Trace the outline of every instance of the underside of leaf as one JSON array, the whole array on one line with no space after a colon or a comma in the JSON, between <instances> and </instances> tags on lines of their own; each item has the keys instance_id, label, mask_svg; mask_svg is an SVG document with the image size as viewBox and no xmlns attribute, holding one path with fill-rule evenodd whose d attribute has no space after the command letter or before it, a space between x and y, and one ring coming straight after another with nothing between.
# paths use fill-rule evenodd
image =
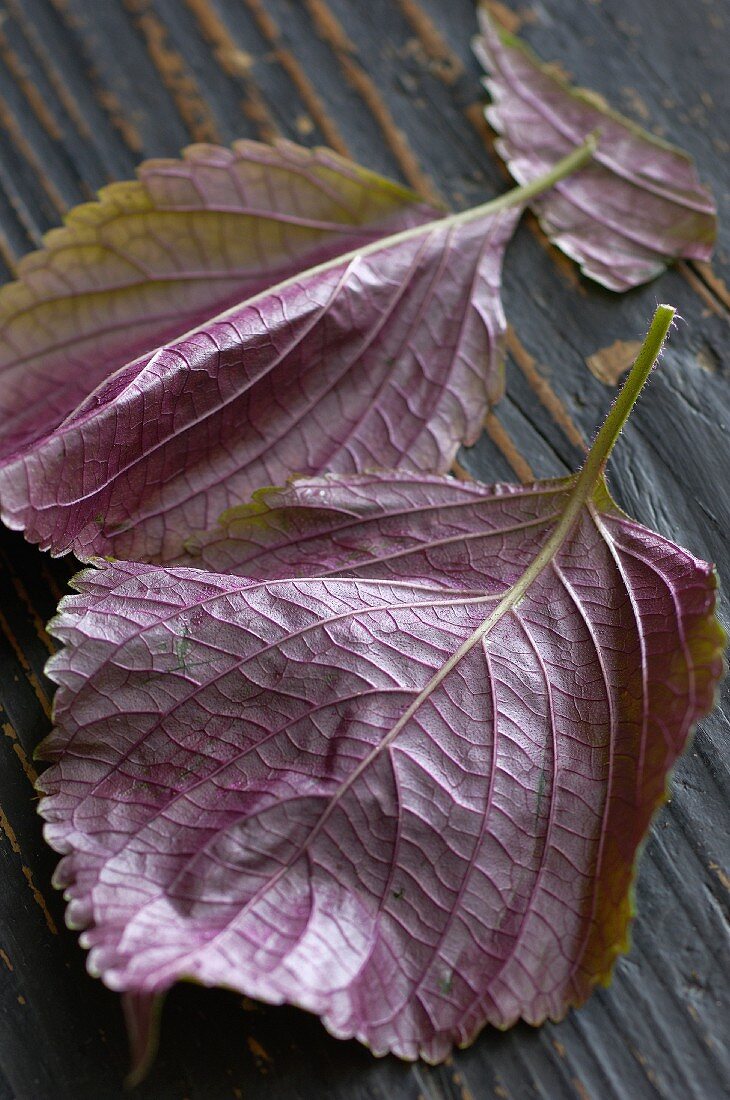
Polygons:
<instances>
[{"instance_id":1,"label":"underside of leaf","mask_svg":"<svg viewBox=\"0 0 730 1100\"><path fill-rule=\"evenodd\" d=\"M397 481L419 515L442 515L408 557L409 582L392 565L402 546L382 529L372 560L353 567L350 552L328 551L326 577L254 581L193 570L118 563L81 575L50 629L66 646L48 668L57 683L56 728L42 754L57 764L41 781L47 840L64 855L56 880L67 889L69 924L82 929L91 969L115 989L153 997L181 977L226 986L275 1003L287 1000L321 1014L334 1035L356 1036L379 1052L438 1060L484 1026L557 1018L609 977L616 955L626 947L635 854L694 721L709 709L721 665L721 635L712 614L715 584L711 568L618 514L591 506L518 604L506 608L476 645L468 643L549 537L566 486L536 486L496 495L474 488L471 501L450 480ZM445 542L457 529L464 542L457 567ZM459 588L440 583L441 573L457 576ZM354 491L374 492L365 480Z\"/></svg>"},{"instance_id":2,"label":"underside of leaf","mask_svg":"<svg viewBox=\"0 0 730 1100\"><path fill-rule=\"evenodd\" d=\"M296 479L284 488L259 489L250 505L233 508L224 513L215 529L190 539L186 545L187 562L208 570L259 579L280 579L292 576L374 576L396 580L423 578L456 591L493 585L492 562L495 531L500 539L503 526L511 527L508 516L522 488L508 484L489 486L432 475L392 471L358 475L332 475ZM564 509L574 484L574 477L532 486L545 509L516 526L514 534L532 545L543 540L547 523L556 520Z\"/></svg>"},{"instance_id":3,"label":"underside of leaf","mask_svg":"<svg viewBox=\"0 0 730 1100\"><path fill-rule=\"evenodd\" d=\"M49 237L47 250L25 262L21 281L0 294L9 358L0 371L0 408L5 411L0 459L0 510L4 522L57 555L73 550L82 560L100 554L163 562L177 559L190 532L210 527L225 508L248 498L256 488L298 474L392 466L446 471L460 444L475 442L487 410L503 391L501 273L504 251L527 199L586 162L596 147L591 139L566 155L545 177L472 210L437 218L410 193L326 152L243 143L232 151L195 146L183 162L152 162L141 170L141 180L106 191L100 203L74 211L66 228ZM182 291L185 301L175 314L175 339L158 344ZM210 316L231 297L239 303ZM56 312L62 319L62 336L55 336ZM203 313L207 320L185 332Z\"/></svg>"},{"instance_id":4,"label":"underside of leaf","mask_svg":"<svg viewBox=\"0 0 730 1100\"><path fill-rule=\"evenodd\" d=\"M63 855L56 881L67 889L69 925L82 929L91 971L125 995L139 1058L149 1049L149 1022L161 994L179 978L223 985L274 1003L288 1001L318 1013L336 1036L355 1036L378 1052L438 1061L490 1022L499 1027L558 1018L609 979L616 956L627 947L635 857L693 725L710 708L722 669L723 634L714 616L716 582L712 567L629 519L613 505L602 477L606 459L658 353L675 311L662 306L580 475L525 487L462 485L448 478L403 473L310 479L227 516L220 536L197 542L202 559L249 571L249 576L119 562L82 573L49 629L64 645L46 670L57 683L54 730L41 749L54 766L39 780L48 841Z\"/></svg>"},{"instance_id":5,"label":"underside of leaf","mask_svg":"<svg viewBox=\"0 0 730 1100\"><path fill-rule=\"evenodd\" d=\"M43 249L21 259L17 281L0 289L0 454L5 457L58 426L97 385L123 365L230 306L303 269L392 232L431 220L438 215L413 193L324 149L307 150L285 141L272 146L242 140L230 148L207 145L191 145L180 160L149 160L138 168L138 180L113 183L101 190L99 201L78 206L67 215L65 227L47 233Z\"/></svg>"},{"instance_id":6,"label":"underside of leaf","mask_svg":"<svg viewBox=\"0 0 730 1100\"><path fill-rule=\"evenodd\" d=\"M716 234L716 208L710 192L700 183L693 161L684 152L654 137L627 119L603 106L595 95L571 87L541 63L520 40L496 27L484 5L479 10L481 35L473 42L476 55L490 75L484 82L493 100L485 115L500 137L496 146L515 179L522 185L537 177L591 132L599 133L599 148L591 164L532 202L532 206L550 240L580 264L583 273L612 290L623 291L656 277L675 257L709 260Z\"/></svg>"},{"instance_id":7,"label":"underside of leaf","mask_svg":"<svg viewBox=\"0 0 730 1100\"><path fill-rule=\"evenodd\" d=\"M437 222L414 235L390 238L375 249L315 268L237 306L198 329L119 370L49 435L0 466L0 498L5 522L57 554L73 550L82 560L99 553L161 562L178 557L189 532L210 527L224 509L248 497L263 484L279 483L293 472L352 471L380 465L446 470L462 442L475 442L488 407L503 392L502 345L505 321L499 295L502 257L521 209L519 205L465 223Z\"/></svg>"}]
</instances>

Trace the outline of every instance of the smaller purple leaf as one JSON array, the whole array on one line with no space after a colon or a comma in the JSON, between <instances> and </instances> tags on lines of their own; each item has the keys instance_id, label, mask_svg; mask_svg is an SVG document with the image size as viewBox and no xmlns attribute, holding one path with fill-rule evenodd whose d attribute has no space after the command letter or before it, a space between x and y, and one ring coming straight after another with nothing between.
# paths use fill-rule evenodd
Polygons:
<instances>
[{"instance_id":1,"label":"smaller purple leaf","mask_svg":"<svg viewBox=\"0 0 730 1100\"><path fill-rule=\"evenodd\" d=\"M589 165L531 203L549 239L580 265L582 272L611 290L624 291L656 277L675 258L709 260L716 235L716 207L711 193L700 183L693 161L686 153L646 132L632 122L601 104L596 95L570 86L536 58L524 43L496 26L483 4L479 9L480 35L474 41L474 52L490 75L484 82L493 100L484 113L500 137L496 147L516 180L523 185L538 177L591 132L599 135L598 151Z\"/></svg>"},{"instance_id":2,"label":"smaller purple leaf","mask_svg":"<svg viewBox=\"0 0 730 1100\"><path fill-rule=\"evenodd\" d=\"M64 645L47 668L57 687L54 730L41 749L53 766L40 779L46 838L63 855L55 881L66 888L68 924L82 929L91 971L126 996L137 1057L149 1050L152 999L183 977L277 1003L288 1001L318 1013L335 1036L356 1036L377 1052L438 1061L484 1026L559 1019L609 978L617 955L627 949L636 855L693 725L710 708L722 668L724 636L714 616L716 583L712 567L626 517L611 501L602 476L606 459L651 368L675 311L660 307L633 370L578 476L558 481L491 488L409 473L318 478L260 495L251 507L229 514L221 533L197 544L204 561L252 570L251 576L116 561L82 573L49 629Z\"/></svg>"}]
</instances>

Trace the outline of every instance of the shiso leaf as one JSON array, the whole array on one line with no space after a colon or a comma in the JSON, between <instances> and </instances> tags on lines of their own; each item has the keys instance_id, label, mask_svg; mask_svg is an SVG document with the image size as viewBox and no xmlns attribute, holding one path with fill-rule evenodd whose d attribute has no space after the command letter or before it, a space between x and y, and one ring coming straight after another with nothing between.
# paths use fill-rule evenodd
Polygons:
<instances>
[{"instance_id":1,"label":"shiso leaf","mask_svg":"<svg viewBox=\"0 0 730 1100\"><path fill-rule=\"evenodd\" d=\"M716 205L710 192L700 183L693 160L679 148L660 140L602 104L597 95L572 87L536 57L522 41L498 27L483 5L479 9L480 34L474 41L475 54L490 76L484 82L493 100L484 113L499 136L496 146L514 178L522 185L538 177L591 132L599 135L598 151L588 166L533 200L531 205L548 237L580 265L582 272L613 291L625 291L658 276L675 258L709 260L717 228Z\"/></svg>"},{"instance_id":2,"label":"shiso leaf","mask_svg":"<svg viewBox=\"0 0 730 1100\"><path fill-rule=\"evenodd\" d=\"M226 569L238 545L251 576L127 562L103 563L80 574L49 630L64 644L47 668L56 683L55 728L41 752L53 765L40 779L46 838L63 855L56 878L69 900L67 918L89 950L89 969L125 997L140 1065L149 1055L154 1005L169 986L183 978L318 1012L333 1035L359 1038L377 1053L439 1061L485 1026L558 1019L610 978L616 956L627 949L636 856L694 724L710 709L722 669L723 634L714 615L716 581L712 567L625 516L612 502L602 478L606 460L666 335L674 310L660 307L634 367L579 475L559 481L491 488L409 473L311 479L257 502L258 511L227 519ZM223 552L212 540L200 553Z\"/></svg>"}]
</instances>

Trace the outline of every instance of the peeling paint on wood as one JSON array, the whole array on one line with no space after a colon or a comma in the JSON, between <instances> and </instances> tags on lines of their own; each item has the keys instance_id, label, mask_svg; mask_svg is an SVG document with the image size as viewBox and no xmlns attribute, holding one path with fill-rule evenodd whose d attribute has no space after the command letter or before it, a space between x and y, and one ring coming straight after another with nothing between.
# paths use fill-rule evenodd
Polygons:
<instances>
[{"instance_id":1,"label":"peeling paint on wood","mask_svg":"<svg viewBox=\"0 0 730 1100\"><path fill-rule=\"evenodd\" d=\"M610 345L597 351L586 358L586 363L593 376L606 385L615 387L625 373L631 366L641 346L641 341L629 341L617 340Z\"/></svg>"},{"instance_id":2,"label":"peeling paint on wood","mask_svg":"<svg viewBox=\"0 0 730 1100\"><path fill-rule=\"evenodd\" d=\"M383 133L384 138L396 157L408 182L428 201L438 204L441 198L433 182L421 167L413 153L406 136L395 124L389 109L376 85L356 59L356 47L349 39L324 0L303 0L311 14L316 31L331 45L346 78L358 92L377 121Z\"/></svg>"},{"instance_id":3,"label":"peeling paint on wood","mask_svg":"<svg viewBox=\"0 0 730 1100\"><path fill-rule=\"evenodd\" d=\"M545 409L571 442L580 449L587 452L587 444L583 435L566 408L565 404L552 388L543 373L539 370L535 359L527 350L519 339L513 327L509 325L506 338L507 349Z\"/></svg>"}]
</instances>

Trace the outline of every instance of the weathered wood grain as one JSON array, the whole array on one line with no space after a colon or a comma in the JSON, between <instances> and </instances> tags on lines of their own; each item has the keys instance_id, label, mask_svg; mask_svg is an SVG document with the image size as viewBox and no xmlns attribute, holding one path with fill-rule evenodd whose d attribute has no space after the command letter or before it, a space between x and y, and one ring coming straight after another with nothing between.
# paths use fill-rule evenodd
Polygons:
<instances>
[{"instance_id":1,"label":"weathered wood grain","mask_svg":"<svg viewBox=\"0 0 730 1100\"><path fill-rule=\"evenodd\" d=\"M481 113L479 73L468 46L475 24L472 0L23 0L3 0L0 4L0 269L3 278L68 207L111 179L129 176L141 156L173 155L187 142L282 135L307 144L327 143L458 207L474 203L507 186ZM441 1068L375 1060L357 1044L333 1041L316 1020L296 1011L259 1006L224 992L180 987L166 1006L160 1059L138 1096L164 1100L258 1097L408 1100L667 1098L705 1100L728 1095L727 1013L729 724L728 689L721 708L703 724L674 778L671 800L655 824L640 867L633 949L618 965L614 984L560 1024L487 1033ZM459 456L462 470L488 480L554 475L574 467L614 392L586 367L586 358L617 341L638 339L657 299L674 302L685 320L623 437L610 473L616 496L632 515L719 564L721 577L730 578L730 375L727 334L730 227L724 222L713 267L683 264L655 283L620 299L587 283L551 248L528 217L509 250L504 299L511 324L508 396L491 416L479 444ZM117 999L85 974L83 954L63 925L62 903L49 884L56 857L44 846L35 812L33 748L49 727L51 689L42 672L51 645L43 629L74 566L41 555L14 533L0 534L0 1008L4 1025L0 1100L104 1100L120 1096L127 1059ZM723 203L730 138L726 65L729 13L719 0L590 0L514 3L492 8L537 49L633 117L690 150Z\"/></svg>"}]
</instances>

